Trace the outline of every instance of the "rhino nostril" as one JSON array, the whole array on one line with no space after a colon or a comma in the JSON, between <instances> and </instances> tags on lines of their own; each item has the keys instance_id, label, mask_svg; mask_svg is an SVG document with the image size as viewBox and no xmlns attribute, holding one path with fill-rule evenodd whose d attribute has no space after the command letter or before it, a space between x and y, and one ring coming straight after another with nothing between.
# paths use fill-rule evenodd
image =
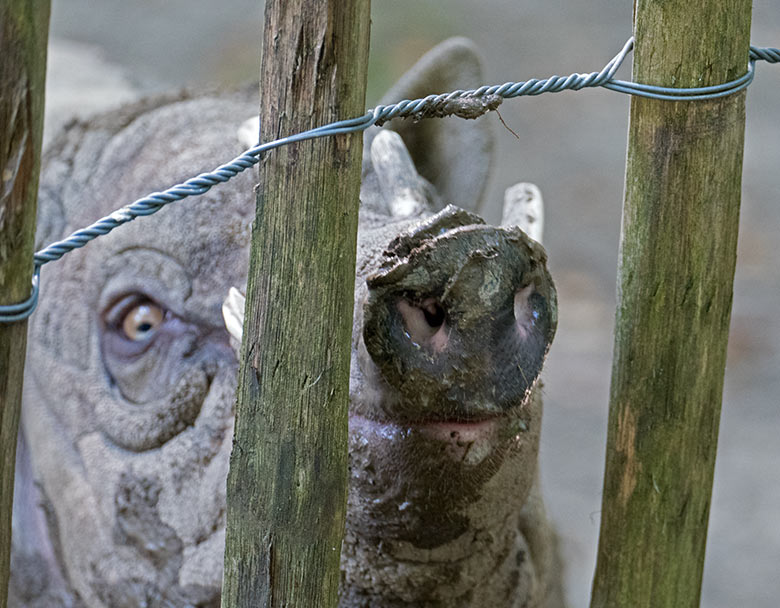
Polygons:
<instances>
[{"instance_id":1,"label":"rhino nostril","mask_svg":"<svg viewBox=\"0 0 780 608\"><path fill-rule=\"evenodd\" d=\"M444 316L445 318L444 310L437 301L432 298L429 298L422 302L419 306L423 312L426 321L431 328L439 328L444 322Z\"/></svg>"},{"instance_id":2,"label":"rhino nostril","mask_svg":"<svg viewBox=\"0 0 780 608\"><path fill-rule=\"evenodd\" d=\"M539 303L541 296L535 292L534 284L530 284L516 292L514 300L514 315L518 329L523 337L527 336L531 329L535 327L540 318Z\"/></svg>"},{"instance_id":3,"label":"rhino nostril","mask_svg":"<svg viewBox=\"0 0 780 608\"><path fill-rule=\"evenodd\" d=\"M432 297L421 301L402 299L398 300L397 307L403 319L406 334L415 344L429 343L437 348L443 347L446 341L442 336L441 341L435 337L441 332L445 323L445 312L442 306Z\"/></svg>"}]
</instances>

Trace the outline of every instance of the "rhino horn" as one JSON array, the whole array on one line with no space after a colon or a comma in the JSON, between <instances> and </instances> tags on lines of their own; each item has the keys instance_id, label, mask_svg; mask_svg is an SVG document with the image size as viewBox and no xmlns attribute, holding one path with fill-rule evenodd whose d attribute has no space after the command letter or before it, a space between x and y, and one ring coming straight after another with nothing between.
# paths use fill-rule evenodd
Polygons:
<instances>
[{"instance_id":1,"label":"rhino horn","mask_svg":"<svg viewBox=\"0 0 780 608\"><path fill-rule=\"evenodd\" d=\"M544 208L542 195L539 188L532 183L520 182L505 190L501 225L505 227L516 226L523 230L526 234L537 242L542 243L544 218Z\"/></svg>"},{"instance_id":2,"label":"rhino horn","mask_svg":"<svg viewBox=\"0 0 780 608\"><path fill-rule=\"evenodd\" d=\"M242 340L246 297L237 288L231 287L225 300L222 305L222 313L226 328L231 337L231 345L235 351L236 355L240 357L240 348Z\"/></svg>"},{"instance_id":3,"label":"rhino horn","mask_svg":"<svg viewBox=\"0 0 780 608\"><path fill-rule=\"evenodd\" d=\"M392 131L383 130L371 141L370 155L371 161L377 177L382 195L386 203L391 216L401 219L418 215L428 208L429 193L425 183L418 174L413 161L400 135Z\"/></svg>"},{"instance_id":4,"label":"rhino horn","mask_svg":"<svg viewBox=\"0 0 780 608\"><path fill-rule=\"evenodd\" d=\"M259 116L253 116L242 123L237 130L237 138L244 148L250 148L259 145L259 139L260 127Z\"/></svg>"}]
</instances>

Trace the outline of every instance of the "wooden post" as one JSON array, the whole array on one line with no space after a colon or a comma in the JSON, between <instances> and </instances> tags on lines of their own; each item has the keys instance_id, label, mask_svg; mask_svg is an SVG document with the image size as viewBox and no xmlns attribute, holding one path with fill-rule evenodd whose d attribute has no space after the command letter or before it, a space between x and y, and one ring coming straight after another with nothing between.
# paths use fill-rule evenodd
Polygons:
<instances>
[{"instance_id":1,"label":"wooden post","mask_svg":"<svg viewBox=\"0 0 780 608\"><path fill-rule=\"evenodd\" d=\"M270 606L336 606L338 592L340 552L345 519L347 479L348 388L362 144L360 133L292 145L272 152L262 161L250 265L234 443L228 476L226 549L222 607L226 608ZM365 110L370 8L368 0L267 0L261 75L261 141L267 141L340 119L361 115Z\"/></svg>"},{"instance_id":2,"label":"wooden post","mask_svg":"<svg viewBox=\"0 0 780 608\"><path fill-rule=\"evenodd\" d=\"M40 157L43 126L46 56L50 7L50 0L0 0L0 304L14 304L22 301L30 295ZM0 608L7 604L10 563L11 524L16 446L21 400L27 325L26 321L0 325Z\"/></svg>"},{"instance_id":3,"label":"wooden post","mask_svg":"<svg viewBox=\"0 0 780 608\"><path fill-rule=\"evenodd\" d=\"M625 198L618 282L618 295L606 465L597 565L591 607L680 608L699 606L700 593L731 308L737 240L744 130L744 92L713 101L669 102L634 97L631 103ZM743 75L747 70L751 0L637 0L635 7L635 49L633 73L635 81L675 87L696 87L722 83Z\"/></svg>"}]
</instances>

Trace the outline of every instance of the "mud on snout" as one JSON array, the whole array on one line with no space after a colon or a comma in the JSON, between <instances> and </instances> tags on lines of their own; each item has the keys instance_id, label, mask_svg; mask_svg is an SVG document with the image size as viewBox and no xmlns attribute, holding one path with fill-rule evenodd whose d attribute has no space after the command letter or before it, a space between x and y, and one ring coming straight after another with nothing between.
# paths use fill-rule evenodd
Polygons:
<instances>
[{"instance_id":1,"label":"mud on snout","mask_svg":"<svg viewBox=\"0 0 780 608\"><path fill-rule=\"evenodd\" d=\"M392 241L384 253L382 267L367 278L368 296L365 306L363 337L371 361L387 386L386 397L379 406L390 419L411 422L472 422L500 416L525 403L536 382L557 326L556 291L546 267L546 255L542 247L517 227L487 227L480 217L450 206Z\"/></svg>"},{"instance_id":2,"label":"mud on snout","mask_svg":"<svg viewBox=\"0 0 780 608\"><path fill-rule=\"evenodd\" d=\"M535 477L542 404L534 395L541 368L555 332L557 317L555 288L546 267L546 254L541 246L516 227L490 227L478 216L450 206L392 241L383 254L381 267L368 277L360 360L365 386L353 393L350 423L351 499L351 527L377 539L406 541L427 550L451 542L467 530L491 525L481 519L508 513L525 500Z\"/></svg>"}]
</instances>

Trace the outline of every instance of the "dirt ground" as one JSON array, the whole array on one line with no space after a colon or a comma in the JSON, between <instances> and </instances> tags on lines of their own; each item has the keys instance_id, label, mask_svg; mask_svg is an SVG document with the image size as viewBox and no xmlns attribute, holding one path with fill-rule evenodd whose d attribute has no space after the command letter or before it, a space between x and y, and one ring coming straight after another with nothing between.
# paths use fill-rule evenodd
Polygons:
<instances>
[{"instance_id":1,"label":"dirt ground","mask_svg":"<svg viewBox=\"0 0 780 608\"><path fill-rule=\"evenodd\" d=\"M612 343L615 280L623 186L628 98L608 91L594 90L509 101L500 108L504 120L520 137L516 138L495 120L501 144L488 218L495 220L503 189L520 180L538 183L546 199L546 245L559 293L560 325L545 373L546 391L542 463L543 484L549 509L562 537L566 563L567 592L572 608L587 606L598 535ZM780 594L780 441L776 438L780 427L780 254L777 236L780 225L780 67L762 64L749 93L738 267L702 605L713 608L741 606L776 608ZM236 83L257 78L261 7L252 0L234 0L228 4L197 0L90 1L62 0L54 3L48 103L51 125L63 122L77 105L82 113L131 98L138 91L147 93L181 87ZM487 84L600 69L631 33L632 2L514 2L498 0L434 2L430 0L374 2L373 15L370 103L426 49L450 35L467 35L484 51ZM770 0L755 0L752 41L761 46L780 46L780 13Z\"/></svg>"}]
</instances>

